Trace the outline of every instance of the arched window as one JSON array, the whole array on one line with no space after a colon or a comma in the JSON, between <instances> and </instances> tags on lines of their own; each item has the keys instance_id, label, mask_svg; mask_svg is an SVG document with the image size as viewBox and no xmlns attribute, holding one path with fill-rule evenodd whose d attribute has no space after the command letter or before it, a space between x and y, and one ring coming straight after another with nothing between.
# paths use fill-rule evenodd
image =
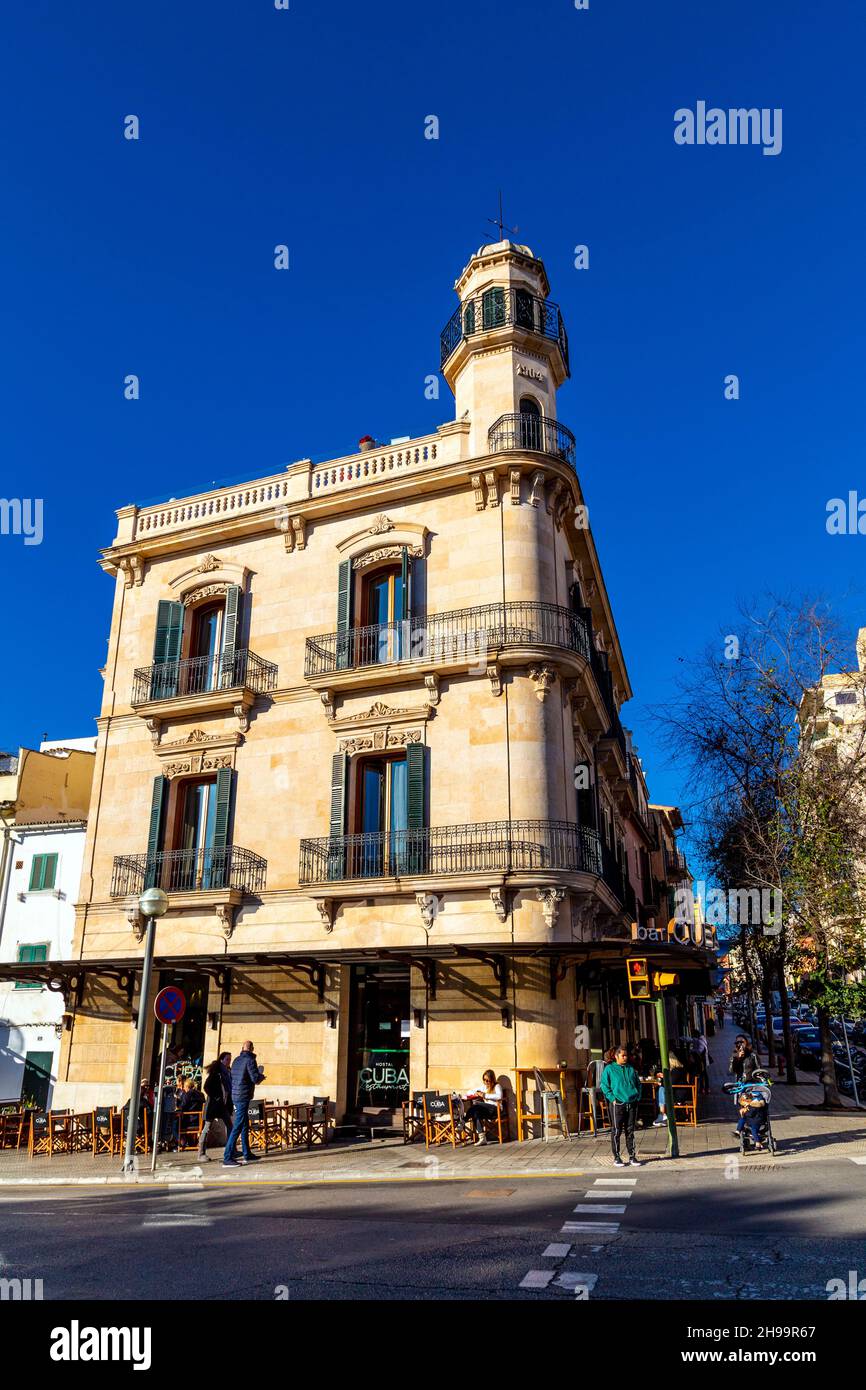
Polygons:
<instances>
[{"instance_id":1,"label":"arched window","mask_svg":"<svg viewBox=\"0 0 866 1390\"><path fill-rule=\"evenodd\" d=\"M542 445L542 420L540 407L534 398L521 398L519 406L520 416L521 446L527 450L541 451Z\"/></svg>"}]
</instances>

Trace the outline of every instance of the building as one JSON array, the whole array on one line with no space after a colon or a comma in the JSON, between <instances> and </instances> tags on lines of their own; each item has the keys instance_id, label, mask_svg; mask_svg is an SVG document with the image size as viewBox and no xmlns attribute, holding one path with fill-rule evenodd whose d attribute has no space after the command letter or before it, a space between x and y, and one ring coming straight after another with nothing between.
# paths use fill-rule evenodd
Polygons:
<instances>
[{"instance_id":1,"label":"building","mask_svg":"<svg viewBox=\"0 0 866 1390\"><path fill-rule=\"evenodd\" d=\"M2 839L0 854L0 962L35 963L69 959L72 949L76 902L80 883L88 809L95 756L96 737L41 743L39 750L20 748L17 754L0 756L0 820ZM64 1007L62 994L37 980L0 979L0 1101L25 1099L44 1109L49 1107L57 1074Z\"/></svg>"},{"instance_id":2,"label":"building","mask_svg":"<svg viewBox=\"0 0 866 1390\"><path fill-rule=\"evenodd\" d=\"M378 444L365 435L355 453L315 465L307 458L268 478L148 507L124 506L101 564L116 584L95 771L98 798L90 820L72 958L62 975L70 1015L57 1094L75 1108L126 1100L131 1077L134 1010L144 927L136 902L145 884L164 886L172 906L157 928L157 981L185 987L191 1004L173 1039L195 1061L252 1038L267 1074L262 1093L286 1101L327 1094L350 1123L396 1109L411 1089L468 1087L490 1066L514 1088L522 1067L568 1065L574 1084L592 1052L652 1025L629 1006L625 967L635 920L652 924L659 910L650 863L658 838L642 772L618 713L632 692L578 477L575 438L557 416L557 392L570 374L568 339L542 263L528 248L504 240L475 253L455 284L459 302L441 337L442 372L455 397L455 417L427 436ZM709 956L698 944L663 940L653 947L661 965L674 961L693 992L707 987Z\"/></svg>"}]
</instances>

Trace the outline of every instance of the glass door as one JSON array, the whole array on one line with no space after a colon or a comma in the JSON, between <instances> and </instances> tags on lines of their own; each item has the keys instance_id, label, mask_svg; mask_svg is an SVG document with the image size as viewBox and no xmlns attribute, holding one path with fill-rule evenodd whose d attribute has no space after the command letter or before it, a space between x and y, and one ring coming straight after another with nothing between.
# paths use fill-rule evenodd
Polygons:
<instances>
[{"instance_id":1,"label":"glass door","mask_svg":"<svg viewBox=\"0 0 866 1390\"><path fill-rule=\"evenodd\" d=\"M223 632L224 606L220 603L201 608L196 612L192 638L191 656L196 660L191 670L192 676L189 693L212 690L220 686L220 670Z\"/></svg>"},{"instance_id":2,"label":"glass door","mask_svg":"<svg viewBox=\"0 0 866 1390\"><path fill-rule=\"evenodd\" d=\"M409 1065L410 1030L409 968L387 963L351 966L347 1109L355 1115L370 1109L397 1111L410 1094Z\"/></svg>"},{"instance_id":3,"label":"glass door","mask_svg":"<svg viewBox=\"0 0 866 1390\"><path fill-rule=\"evenodd\" d=\"M185 782L181 788L180 819L175 848L185 853L176 857L171 875L171 887L176 891L189 891L220 886L220 865L215 865L213 848L217 798L215 780Z\"/></svg>"},{"instance_id":4,"label":"glass door","mask_svg":"<svg viewBox=\"0 0 866 1390\"><path fill-rule=\"evenodd\" d=\"M404 756L387 759L368 759L359 764L357 790L358 804L356 821L359 833L364 837L360 844L361 862L358 868L359 875L375 877L406 872L408 813L408 779L407 760Z\"/></svg>"}]
</instances>

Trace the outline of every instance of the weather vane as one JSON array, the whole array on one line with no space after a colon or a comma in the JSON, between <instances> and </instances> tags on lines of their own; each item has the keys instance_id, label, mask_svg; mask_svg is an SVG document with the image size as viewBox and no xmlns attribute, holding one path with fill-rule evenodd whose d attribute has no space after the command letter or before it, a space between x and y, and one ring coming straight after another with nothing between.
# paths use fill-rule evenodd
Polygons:
<instances>
[{"instance_id":1,"label":"weather vane","mask_svg":"<svg viewBox=\"0 0 866 1390\"><path fill-rule=\"evenodd\" d=\"M501 190L499 190L499 215L498 219L487 219L489 223L498 227L500 242L504 239L503 232L509 232L515 234L519 232L519 226L509 227L505 225L503 217L503 203Z\"/></svg>"}]
</instances>

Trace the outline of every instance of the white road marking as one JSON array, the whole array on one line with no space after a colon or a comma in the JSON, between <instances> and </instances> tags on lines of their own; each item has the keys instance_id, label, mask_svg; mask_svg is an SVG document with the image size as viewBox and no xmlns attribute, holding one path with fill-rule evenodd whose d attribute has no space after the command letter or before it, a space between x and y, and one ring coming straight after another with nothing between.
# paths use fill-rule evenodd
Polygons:
<instances>
[{"instance_id":1,"label":"white road marking","mask_svg":"<svg viewBox=\"0 0 866 1390\"><path fill-rule=\"evenodd\" d=\"M520 1282L519 1287L529 1289L545 1289L554 1277L554 1271L548 1271L530 1270Z\"/></svg>"},{"instance_id":2,"label":"white road marking","mask_svg":"<svg viewBox=\"0 0 866 1390\"><path fill-rule=\"evenodd\" d=\"M560 1228L560 1234L570 1234L576 1232L588 1232L600 1234L616 1233L620 1226L620 1222L567 1222Z\"/></svg>"},{"instance_id":3,"label":"white road marking","mask_svg":"<svg viewBox=\"0 0 866 1390\"><path fill-rule=\"evenodd\" d=\"M594 1273L579 1273L570 1271L561 1273L555 1280L556 1285L569 1290L584 1289L588 1295L592 1292L598 1279L598 1275Z\"/></svg>"},{"instance_id":4,"label":"white road marking","mask_svg":"<svg viewBox=\"0 0 866 1390\"><path fill-rule=\"evenodd\" d=\"M204 1227L214 1225L213 1218L205 1216L199 1216L189 1213L177 1212L152 1215L145 1217L142 1223L143 1227L156 1228L179 1227Z\"/></svg>"},{"instance_id":5,"label":"white road marking","mask_svg":"<svg viewBox=\"0 0 866 1390\"><path fill-rule=\"evenodd\" d=\"M584 1194L584 1199L594 1199L609 1200L613 1198L620 1200L630 1199L633 1194L631 1190L627 1191L613 1192L610 1191L591 1189Z\"/></svg>"},{"instance_id":6,"label":"white road marking","mask_svg":"<svg viewBox=\"0 0 866 1390\"><path fill-rule=\"evenodd\" d=\"M866 1165L866 1156L862 1157L853 1157L849 1156L851 1161L856 1164L861 1165Z\"/></svg>"},{"instance_id":7,"label":"white road marking","mask_svg":"<svg viewBox=\"0 0 866 1390\"><path fill-rule=\"evenodd\" d=\"M563 1258L569 1255L571 1250L571 1243L550 1243L542 1253L542 1257L557 1258Z\"/></svg>"},{"instance_id":8,"label":"white road marking","mask_svg":"<svg viewBox=\"0 0 866 1390\"><path fill-rule=\"evenodd\" d=\"M629 1186L634 1187L637 1182L637 1178L622 1179L624 1178L596 1178L594 1186L608 1185L613 1186Z\"/></svg>"},{"instance_id":9,"label":"white road marking","mask_svg":"<svg viewBox=\"0 0 866 1390\"><path fill-rule=\"evenodd\" d=\"M599 1212L614 1215L621 1215L628 1209L624 1206L607 1204L579 1204L573 1209L576 1214Z\"/></svg>"}]
</instances>

